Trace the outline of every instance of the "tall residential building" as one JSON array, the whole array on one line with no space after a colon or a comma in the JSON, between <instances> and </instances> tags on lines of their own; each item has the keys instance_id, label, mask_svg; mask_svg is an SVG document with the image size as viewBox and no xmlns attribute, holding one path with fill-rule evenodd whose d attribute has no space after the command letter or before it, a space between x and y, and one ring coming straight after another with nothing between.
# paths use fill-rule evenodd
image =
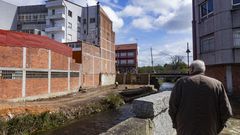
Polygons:
<instances>
[{"instance_id":1,"label":"tall residential building","mask_svg":"<svg viewBox=\"0 0 240 135\"><path fill-rule=\"evenodd\" d=\"M226 88L228 93L240 96L240 0L193 0L193 42L194 46L193 47L194 59L201 59L205 61L207 68L206 74L215 78L219 80L224 84Z\"/></svg>"},{"instance_id":2,"label":"tall residential building","mask_svg":"<svg viewBox=\"0 0 240 135\"><path fill-rule=\"evenodd\" d=\"M1 18L0 25L0 29L9 30L16 30L17 28L17 6L12 4L10 4L4 1L0 0L0 14Z\"/></svg>"},{"instance_id":3,"label":"tall residential building","mask_svg":"<svg viewBox=\"0 0 240 135\"><path fill-rule=\"evenodd\" d=\"M48 13L48 10L45 5L32 5L30 6L24 6L18 7L17 18L18 18L17 25L17 31L19 31L32 34L45 35L44 30L45 32L46 24L46 17Z\"/></svg>"},{"instance_id":4,"label":"tall residential building","mask_svg":"<svg viewBox=\"0 0 240 135\"><path fill-rule=\"evenodd\" d=\"M126 44L116 45L116 70L121 73L137 73L138 63L138 48L136 43L132 44Z\"/></svg>"},{"instance_id":5,"label":"tall residential building","mask_svg":"<svg viewBox=\"0 0 240 135\"><path fill-rule=\"evenodd\" d=\"M0 15L7 17L3 17L1 23L5 22L4 24L0 24L0 29L11 30L15 30L30 33L42 35L46 34L49 37L57 41L62 42L71 42L84 41L97 45L95 46L100 46L100 10L102 10L99 4L95 6L85 6L86 0L81 0L82 5L76 4L68 0L47 0L45 5L18 6L16 10L16 6L12 5L0 0L0 6L4 8L0 8ZM7 8L10 9L12 10L7 10Z\"/></svg>"}]
</instances>

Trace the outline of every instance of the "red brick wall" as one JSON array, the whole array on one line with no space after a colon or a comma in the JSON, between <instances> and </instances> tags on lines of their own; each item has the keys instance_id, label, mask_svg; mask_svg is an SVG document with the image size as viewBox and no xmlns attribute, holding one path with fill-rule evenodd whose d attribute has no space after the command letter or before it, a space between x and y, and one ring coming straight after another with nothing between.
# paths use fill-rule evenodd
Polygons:
<instances>
[{"instance_id":1,"label":"red brick wall","mask_svg":"<svg viewBox=\"0 0 240 135\"><path fill-rule=\"evenodd\" d=\"M8 47L0 46L0 67L10 67L21 68L22 66L22 59L23 49L19 47Z\"/></svg>"},{"instance_id":2,"label":"red brick wall","mask_svg":"<svg viewBox=\"0 0 240 135\"><path fill-rule=\"evenodd\" d=\"M52 69L63 70L67 70L68 68L68 57L65 56L54 52L53 53L52 51L51 56Z\"/></svg>"},{"instance_id":3,"label":"red brick wall","mask_svg":"<svg viewBox=\"0 0 240 135\"><path fill-rule=\"evenodd\" d=\"M68 79L66 78L52 78L51 81L51 91L52 93L57 92L63 92L68 90Z\"/></svg>"},{"instance_id":4,"label":"red brick wall","mask_svg":"<svg viewBox=\"0 0 240 135\"><path fill-rule=\"evenodd\" d=\"M93 75L88 74L84 74L83 77L83 86L86 87L93 87L93 82L94 84L93 79L94 81L93 76Z\"/></svg>"},{"instance_id":5,"label":"red brick wall","mask_svg":"<svg viewBox=\"0 0 240 135\"><path fill-rule=\"evenodd\" d=\"M225 88L227 88L226 85L227 87L226 82L226 66L224 65L220 65L216 66L207 66L206 68L206 72L205 74L210 77L212 77L220 81L224 84Z\"/></svg>"},{"instance_id":6,"label":"red brick wall","mask_svg":"<svg viewBox=\"0 0 240 135\"><path fill-rule=\"evenodd\" d=\"M25 67L30 68L37 68L48 69L48 50L39 48L27 48L27 57L26 55L27 62L27 66Z\"/></svg>"},{"instance_id":7,"label":"red brick wall","mask_svg":"<svg viewBox=\"0 0 240 135\"><path fill-rule=\"evenodd\" d=\"M74 62L74 60L71 60L70 65L70 69L75 71L79 71L80 69L80 64Z\"/></svg>"},{"instance_id":8,"label":"red brick wall","mask_svg":"<svg viewBox=\"0 0 240 135\"><path fill-rule=\"evenodd\" d=\"M45 79L36 78L38 79L26 79L26 96L34 96L44 94L48 94L48 78L43 78Z\"/></svg>"},{"instance_id":9,"label":"red brick wall","mask_svg":"<svg viewBox=\"0 0 240 135\"><path fill-rule=\"evenodd\" d=\"M239 96L240 98L240 65L234 65L232 66L232 70L233 74L232 72L233 78L233 93L235 96Z\"/></svg>"},{"instance_id":10,"label":"red brick wall","mask_svg":"<svg viewBox=\"0 0 240 135\"><path fill-rule=\"evenodd\" d=\"M22 97L22 80L6 80L0 79L0 98L3 99L19 98Z\"/></svg>"},{"instance_id":11,"label":"red brick wall","mask_svg":"<svg viewBox=\"0 0 240 135\"><path fill-rule=\"evenodd\" d=\"M112 23L111 21L102 10L100 13L101 34L100 41L100 46L102 50L102 57L108 60L103 60L102 69L102 73L110 74L109 73L115 74L116 72L115 65L115 34L112 29ZM114 64L112 64L113 62Z\"/></svg>"},{"instance_id":12,"label":"red brick wall","mask_svg":"<svg viewBox=\"0 0 240 135\"><path fill-rule=\"evenodd\" d=\"M70 86L71 90L75 90L79 88L79 77L72 77L70 80Z\"/></svg>"}]
</instances>

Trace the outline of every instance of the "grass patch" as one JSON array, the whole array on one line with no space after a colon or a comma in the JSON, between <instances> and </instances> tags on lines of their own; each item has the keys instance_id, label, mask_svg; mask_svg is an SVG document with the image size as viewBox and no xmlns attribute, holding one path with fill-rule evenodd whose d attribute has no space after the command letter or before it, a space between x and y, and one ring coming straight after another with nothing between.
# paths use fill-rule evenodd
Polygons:
<instances>
[{"instance_id":1,"label":"grass patch","mask_svg":"<svg viewBox=\"0 0 240 135\"><path fill-rule=\"evenodd\" d=\"M112 93L110 94L106 97L104 101L107 103L105 104L108 104L110 109L115 109L119 107L124 104L125 104L124 100L121 95Z\"/></svg>"}]
</instances>

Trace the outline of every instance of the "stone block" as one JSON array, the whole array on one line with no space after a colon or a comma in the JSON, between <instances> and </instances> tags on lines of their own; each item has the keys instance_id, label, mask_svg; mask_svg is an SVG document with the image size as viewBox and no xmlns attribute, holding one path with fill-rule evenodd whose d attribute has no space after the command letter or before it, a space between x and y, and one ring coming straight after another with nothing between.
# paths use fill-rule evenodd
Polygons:
<instances>
[{"instance_id":1,"label":"stone block","mask_svg":"<svg viewBox=\"0 0 240 135\"><path fill-rule=\"evenodd\" d=\"M170 93L172 92L166 91L168 92L164 92L155 94L145 97L140 98L133 101L133 112L135 113L136 117L143 118L152 118L167 110L169 106L169 101Z\"/></svg>"},{"instance_id":2,"label":"stone block","mask_svg":"<svg viewBox=\"0 0 240 135\"><path fill-rule=\"evenodd\" d=\"M122 122L110 129L106 132L99 135L153 135L153 129L152 131L153 126L151 120L147 119L130 118L125 121Z\"/></svg>"}]
</instances>

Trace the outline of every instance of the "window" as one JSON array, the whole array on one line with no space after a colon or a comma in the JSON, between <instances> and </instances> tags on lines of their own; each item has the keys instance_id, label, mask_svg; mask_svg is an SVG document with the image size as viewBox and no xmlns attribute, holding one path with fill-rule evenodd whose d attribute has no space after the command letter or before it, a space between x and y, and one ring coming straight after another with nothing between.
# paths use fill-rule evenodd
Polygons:
<instances>
[{"instance_id":1,"label":"window","mask_svg":"<svg viewBox=\"0 0 240 135\"><path fill-rule=\"evenodd\" d=\"M233 37L234 47L240 47L240 29L237 29L233 31Z\"/></svg>"},{"instance_id":2,"label":"window","mask_svg":"<svg viewBox=\"0 0 240 135\"><path fill-rule=\"evenodd\" d=\"M72 11L68 10L68 16L72 17Z\"/></svg>"},{"instance_id":3,"label":"window","mask_svg":"<svg viewBox=\"0 0 240 135\"><path fill-rule=\"evenodd\" d=\"M83 22L83 24L86 24L86 19L84 19Z\"/></svg>"},{"instance_id":4,"label":"window","mask_svg":"<svg viewBox=\"0 0 240 135\"><path fill-rule=\"evenodd\" d=\"M121 54L120 52L120 56L126 57L124 56L126 56L126 52L122 52Z\"/></svg>"},{"instance_id":5,"label":"window","mask_svg":"<svg viewBox=\"0 0 240 135\"><path fill-rule=\"evenodd\" d=\"M127 60L120 60L120 64L127 64Z\"/></svg>"},{"instance_id":6,"label":"window","mask_svg":"<svg viewBox=\"0 0 240 135\"><path fill-rule=\"evenodd\" d=\"M77 32L80 33L81 33L81 27L79 25L77 28Z\"/></svg>"},{"instance_id":7,"label":"window","mask_svg":"<svg viewBox=\"0 0 240 135\"><path fill-rule=\"evenodd\" d=\"M240 0L233 0L233 5L240 5Z\"/></svg>"},{"instance_id":8,"label":"window","mask_svg":"<svg viewBox=\"0 0 240 135\"><path fill-rule=\"evenodd\" d=\"M33 15L33 20L37 21L38 19L38 15Z\"/></svg>"},{"instance_id":9,"label":"window","mask_svg":"<svg viewBox=\"0 0 240 135\"><path fill-rule=\"evenodd\" d=\"M72 29L72 23L68 22L68 28Z\"/></svg>"},{"instance_id":10,"label":"window","mask_svg":"<svg viewBox=\"0 0 240 135\"><path fill-rule=\"evenodd\" d=\"M201 4L200 7L201 18L207 17L209 15L213 12L213 0L207 0L207 1Z\"/></svg>"},{"instance_id":11,"label":"window","mask_svg":"<svg viewBox=\"0 0 240 135\"><path fill-rule=\"evenodd\" d=\"M128 60L128 64L134 64L134 60Z\"/></svg>"},{"instance_id":12,"label":"window","mask_svg":"<svg viewBox=\"0 0 240 135\"><path fill-rule=\"evenodd\" d=\"M72 41L72 35L70 34L68 34L67 39L68 41Z\"/></svg>"},{"instance_id":13,"label":"window","mask_svg":"<svg viewBox=\"0 0 240 135\"><path fill-rule=\"evenodd\" d=\"M78 22L81 22L81 18L82 17L78 16Z\"/></svg>"},{"instance_id":14,"label":"window","mask_svg":"<svg viewBox=\"0 0 240 135\"><path fill-rule=\"evenodd\" d=\"M209 52L214 50L214 37L212 36L210 37L209 37L201 39L201 53L204 53Z\"/></svg>"},{"instance_id":15,"label":"window","mask_svg":"<svg viewBox=\"0 0 240 135\"><path fill-rule=\"evenodd\" d=\"M51 38L54 39L55 37L55 35L53 34L51 34Z\"/></svg>"},{"instance_id":16,"label":"window","mask_svg":"<svg viewBox=\"0 0 240 135\"><path fill-rule=\"evenodd\" d=\"M52 10L52 15L55 15L55 9Z\"/></svg>"},{"instance_id":17,"label":"window","mask_svg":"<svg viewBox=\"0 0 240 135\"><path fill-rule=\"evenodd\" d=\"M90 23L95 23L95 18L90 18Z\"/></svg>"},{"instance_id":18,"label":"window","mask_svg":"<svg viewBox=\"0 0 240 135\"><path fill-rule=\"evenodd\" d=\"M134 56L134 52L128 52L128 56L133 57Z\"/></svg>"}]
</instances>

